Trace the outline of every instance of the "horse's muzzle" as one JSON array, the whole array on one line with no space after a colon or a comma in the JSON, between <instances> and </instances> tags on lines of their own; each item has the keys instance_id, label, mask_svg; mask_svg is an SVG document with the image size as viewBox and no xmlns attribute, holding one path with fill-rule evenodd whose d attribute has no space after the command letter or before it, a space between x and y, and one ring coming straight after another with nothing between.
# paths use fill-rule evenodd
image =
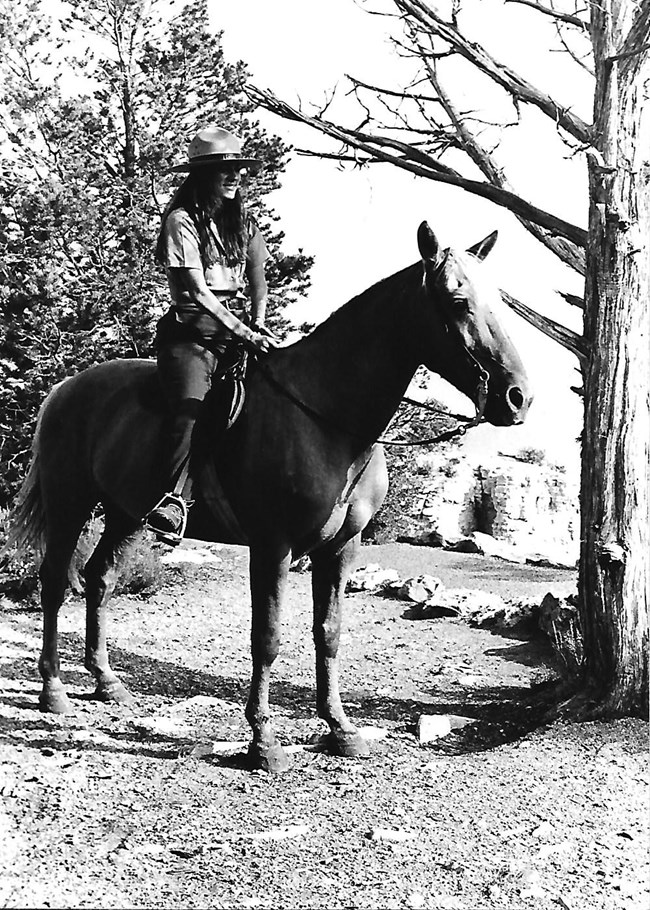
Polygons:
<instances>
[{"instance_id":1,"label":"horse's muzzle","mask_svg":"<svg viewBox=\"0 0 650 910\"><path fill-rule=\"evenodd\" d=\"M515 425L523 423L525 419L533 397L527 390L518 385L510 385L506 391L504 396L506 408L509 412L510 418L508 422Z\"/></svg>"},{"instance_id":2,"label":"horse's muzzle","mask_svg":"<svg viewBox=\"0 0 650 910\"><path fill-rule=\"evenodd\" d=\"M524 422L533 397L526 385L514 383L501 390L492 389L492 394L488 396L484 415L486 420L496 426L509 426L521 424Z\"/></svg>"}]
</instances>

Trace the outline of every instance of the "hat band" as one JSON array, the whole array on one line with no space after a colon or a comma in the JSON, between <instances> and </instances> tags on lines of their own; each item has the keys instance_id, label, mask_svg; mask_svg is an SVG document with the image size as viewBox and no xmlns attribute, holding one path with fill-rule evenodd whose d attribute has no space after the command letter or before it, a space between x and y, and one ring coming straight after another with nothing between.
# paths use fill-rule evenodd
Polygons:
<instances>
[{"instance_id":1,"label":"hat band","mask_svg":"<svg viewBox=\"0 0 650 910\"><path fill-rule=\"evenodd\" d=\"M190 158L188 163L192 163L215 160L240 160L244 157L239 153L212 153L210 154L194 156Z\"/></svg>"}]
</instances>

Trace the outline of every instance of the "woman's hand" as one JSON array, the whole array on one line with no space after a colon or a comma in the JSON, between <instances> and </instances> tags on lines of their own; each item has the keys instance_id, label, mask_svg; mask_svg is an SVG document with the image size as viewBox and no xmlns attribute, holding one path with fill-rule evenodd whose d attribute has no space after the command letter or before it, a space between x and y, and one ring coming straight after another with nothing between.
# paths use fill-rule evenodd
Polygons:
<instances>
[{"instance_id":1,"label":"woman's hand","mask_svg":"<svg viewBox=\"0 0 650 910\"><path fill-rule=\"evenodd\" d=\"M276 340L272 336L253 331L249 343L250 347L257 353L267 353L279 346Z\"/></svg>"}]
</instances>

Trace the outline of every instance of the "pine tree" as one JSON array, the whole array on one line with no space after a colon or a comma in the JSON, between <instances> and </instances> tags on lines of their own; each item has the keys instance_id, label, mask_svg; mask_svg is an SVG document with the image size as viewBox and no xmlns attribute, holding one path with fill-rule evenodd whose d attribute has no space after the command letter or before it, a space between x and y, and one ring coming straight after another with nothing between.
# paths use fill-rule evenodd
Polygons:
<instances>
[{"instance_id":1,"label":"pine tree","mask_svg":"<svg viewBox=\"0 0 650 910\"><path fill-rule=\"evenodd\" d=\"M168 304L167 281L152 257L161 213L180 177L165 170L184 156L188 141L202 126L218 123L242 137L246 153L263 159L264 168L245 188L246 199L263 232L273 257L268 266L271 328L282 334L288 324L281 310L307 287L312 259L300 250L289 256L280 250L283 236L266 196L278 188L289 150L278 138L266 134L254 117L254 105L242 89L248 77L244 62L228 63L222 49L222 33L210 33L206 0L194 0L170 20L169 5L153 0L77 0L66 17L57 22L46 19L40 0L0 0L0 58L3 162L0 171L0 455L0 502L8 501L23 473L38 404L54 382L95 362L121 356L151 356L155 322Z\"/></svg>"}]
</instances>

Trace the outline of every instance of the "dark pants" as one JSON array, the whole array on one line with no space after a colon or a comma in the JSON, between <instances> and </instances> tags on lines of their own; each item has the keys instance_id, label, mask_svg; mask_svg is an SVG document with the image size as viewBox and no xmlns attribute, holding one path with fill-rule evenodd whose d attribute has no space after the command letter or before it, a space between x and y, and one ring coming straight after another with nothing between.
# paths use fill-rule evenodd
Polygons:
<instances>
[{"instance_id":1,"label":"dark pants","mask_svg":"<svg viewBox=\"0 0 650 910\"><path fill-rule=\"evenodd\" d=\"M174 489L189 458L192 434L203 401L212 384L212 378L222 362L230 361L234 342L232 337L206 337L193 326L185 325L176 321L173 313L168 313L159 321L156 339L158 373L169 410L164 429L163 468L163 482L169 490ZM191 481L188 476L180 491L185 499L191 498Z\"/></svg>"}]
</instances>

